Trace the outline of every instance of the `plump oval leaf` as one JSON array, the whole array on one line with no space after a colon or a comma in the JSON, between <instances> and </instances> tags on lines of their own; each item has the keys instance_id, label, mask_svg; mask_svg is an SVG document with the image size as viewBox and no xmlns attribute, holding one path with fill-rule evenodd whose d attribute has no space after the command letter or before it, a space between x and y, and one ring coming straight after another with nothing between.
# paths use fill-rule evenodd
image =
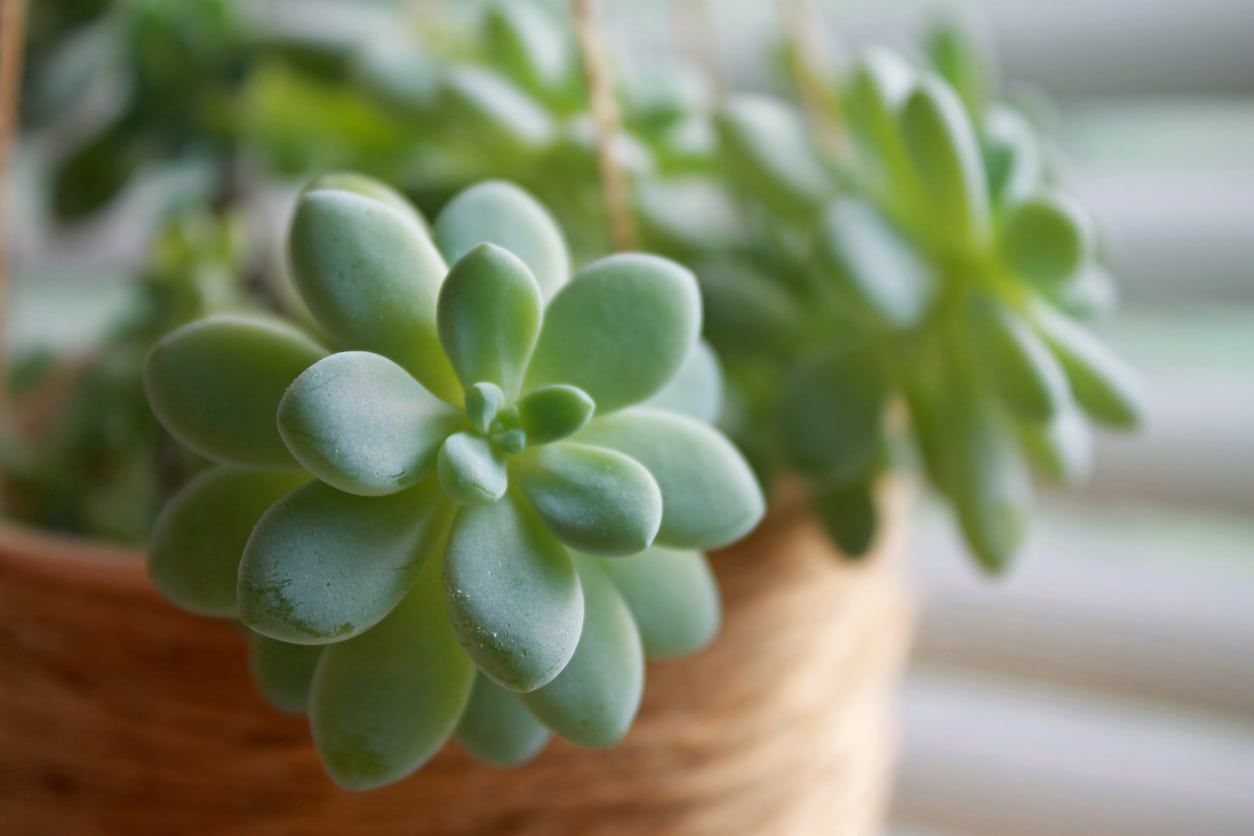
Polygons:
<instances>
[{"instance_id":1,"label":"plump oval leaf","mask_svg":"<svg viewBox=\"0 0 1254 836\"><path fill-rule=\"evenodd\" d=\"M541 104L518 87L510 80L494 72L467 65L455 67L446 74L441 102L450 122L464 127L465 131L485 148L492 148L496 153L517 157L525 157L541 153L555 140L557 129L553 119Z\"/></svg>"},{"instance_id":2,"label":"plump oval leaf","mask_svg":"<svg viewBox=\"0 0 1254 836\"><path fill-rule=\"evenodd\" d=\"M157 589L182 608L204 615L234 618L237 614L236 581L241 555L255 525L269 507L307 480L307 475L294 471L266 471L220 466L202 472L167 502L153 528L148 549L148 575Z\"/></svg>"},{"instance_id":3,"label":"plump oval leaf","mask_svg":"<svg viewBox=\"0 0 1254 836\"><path fill-rule=\"evenodd\" d=\"M988 111L984 127L984 161L989 183L990 196L996 206L1006 206L1022 201L1038 189L1044 177L1044 161L1040 143L1028 121L1018 113L1006 107L994 107Z\"/></svg>"},{"instance_id":4,"label":"plump oval leaf","mask_svg":"<svg viewBox=\"0 0 1254 836\"><path fill-rule=\"evenodd\" d=\"M716 355L707 342L699 340L676 374L665 386L646 401L645 405L683 414L705 423L713 423L719 416L722 406L723 392L722 371Z\"/></svg>"},{"instance_id":5,"label":"plump oval leaf","mask_svg":"<svg viewBox=\"0 0 1254 836\"><path fill-rule=\"evenodd\" d=\"M545 298L551 297L569 278L570 259L561 229L543 205L528 193L512 183L497 180L481 182L466 189L453 198L438 215L435 225L436 242L449 263L456 262L472 249L483 243L495 244L514 254L526 264Z\"/></svg>"},{"instance_id":6,"label":"plump oval leaf","mask_svg":"<svg viewBox=\"0 0 1254 836\"><path fill-rule=\"evenodd\" d=\"M528 91L549 101L558 100L569 93L576 64L571 38L551 10L537 4L512 2L491 3L485 11L484 32L488 55L507 76L518 80Z\"/></svg>"},{"instance_id":7,"label":"plump oval leaf","mask_svg":"<svg viewBox=\"0 0 1254 836\"><path fill-rule=\"evenodd\" d=\"M314 678L310 708L310 723L315 746L330 776L346 789L368 789L391 783L411 773L434 755L454 731L471 694L475 676L474 665L459 646L440 603L440 560L429 560L410 594L379 624L359 637L325 648Z\"/></svg>"},{"instance_id":8,"label":"plump oval leaf","mask_svg":"<svg viewBox=\"0 0 1254 836\"><path fill-rule=\"evenodd\" d=\"M324 189L337 189L351 192L380 201L406 214L426 229L427 223L424 217L412 203L399 192L379 180L363 175L351 172L332 172L316 178L306 188L306 192Z\"/></svg>"},{"instance_id":9,"label":"plump oval leaf","mask_svg":"<svg viewBox=\"0 0 1254 836\"><path fill-rule=\"evenodd\" d=\"M540 752L549 739L550 733L523 705L519 695L501 687L480 674L476 679L470 699L457 729L457 741L479 759L498 766L512 766L526 762Z\"/></svg>"},{"instance_id":10,"label":"plump oval leaf","mask_svg":"<svg viewBox=\"0 0 1254 836\"><path fill-rule=\"evenodd\" d=\"M975 28L974 21L952 17L938 21L929 30L924 37L924 47L934 67L958 94L971 117L977 121L981 118L994 91L990 89L996 77L990 66L993 60L985 33Z\"/></svg>"},{"instance_id":11,"label":"plump oval leaf","mask_svg":"<svg viewBox=\"0 0 1254 836\"><path fill-rule=\"evenodd\" d=\"M240 619L252 629L277 640L300 644L321 644L342 641L375 625L407 594L426 559L437 554L447 530L449 511L432 479L387 497L361 497L343 493L319 482L308 484L281 500L260 521L247 544L239 569L238 588Z\"/></svg>"},{"instance_id":12,"label":"plump oval leaf","mask_svg":"<svg viewBox=\"0 0 1254 836\"><path fill-rule=\"evenodd\" d=\"M561 384L555 384L532 391L518 403L518 412L521 429L525 432L528 445L546 444L567 437L582 428L592 416L595 410L595 404L587 394L577 387Z\"/></svg>"},{"instance_id":13,"label":"plump oval leaf","mask_svg":"<svg viewBox=\"0 0 1254 836\"><path fill-rule=\"evenodd\" d=\"M974 352L994 391L1022 418L1033 421L1046 422L1071 399L1066 377L1060 365L1035 331L1014 312L998 301L985 295L972 297L968 312L968 326Z\"/></svg>"},{"instance_id":14,"label":"plump oval leaf","mask_svg":"<svg viewBox=\"0 0 1254 836\"><path fill-rule=\"evenodd\" d=\"M888 394L888 385L878 357L868 350L848 351L812 364L802 370L792 383L781 416L781 442L790 462L801 472L834 484L846 485L867 477L881 448L883 417Z\"/></svg>"},{"instance_id":15,"label":"plump oval leaf","mask_svg":"<svg viewBox=\"0 0 1254 836\"><path fill-rule=\"evenodd\" d=\"M511 497L501 501L460 511L449 540L445 564L445 599L448 616L464 648L485 675L513 691L530 691L550 681L564 667L574 653L585 611L578 579L567 551L521 503Z\"/></svg>"},{"instance_id":16,"label":"plump oval leaf","mask_svg":"<svg viewBox=\"0 0 1254 836\"><path fill-rule=\"evenodd\" d=\"M820 240L824 256L834 267L846 290L859 302L892 327L903 329L916 325L932 306L939 282L932 265L886 220L868 204L854 199L836 201L825 210Z\"/></svg>"},{"instance_id":17,"label":"plump oval leaf","mask_svg":"<svg viewBox=\"0 0 1254 836\"><path fill-rule=\"evenodd\" d=\"M813 210L827 197L832 187L832 182L812 143L802 114L793 106L779 99L762 95L739 95L726 104L719 116L718 125L727 170L739 178L753 195L785 213L803 215Z\"/></svg>"},{"instance_id":18,"label":"plump oval leaf","mask_svg":"<svg viewBox=\"0 0 1254 836\"><path fill-rule=\"evenodd\" d=\"M430 395L399 365L380 355L364 352L343 352L325 358L304 371L292 384L280 403L277 428L295 459L318 478L339 490L363 496L381 496L407 488L431 472L442 441L457 428L458 416Z\"/></svg>"},{"instance_id":19,"label":"plump oval leaf","mask_svg":"<svg viewBox=\"0 0 1254 836\"><path fill-rule=\"evenodd\" d=\"M289 234L288 249L292 271L303 298L320 324L343 345L384 355L400 364L430 391L451 404L461 405L456 379L439 343L436 321L437 295L447 267L425 229L412 217L397 208L359 194L336 189L321 189L304 192L297 203Z\"/></svg>"},{"instance_id":20,"label":"plump oval leaf","mask_svg":"<svg viewBox=\"0 0 1254 836\"><path fill-rule=\"evenodd\" d=\"M515 474L521 489L550 530L565 544L586 553L604 556L620 556L638 553L650 545L657 533L662 517L662 497L656 481L646 468L626 455L613 450L570 442L562 442L537 448L521 459Z\"/></svg>"},{"instance_id":21,"label":"plump oval leaf","mask_svg":"<svg viewBox=\"0 0 1254 836\"><path fill-rule=\"evenodd\" d=\"M699 337L701 314L699 289L691 272L667 259L641 254L618 254L595 262L582 269L550 302L527 377L527 388L563 383L577 386L591 396L602 414L641 401L658 391L677 371Z\"/></svg>"},{"instance_id":22,"label":"plump oval leaf","mask_svg":"<svg viewBox=\"0 0 1254 836\"><path fill-rule=\"evenodd\" d=\"M600 565L610 577L630 610L638 628L646 655L650 658L671 658L692 653L706 646L715 637L721 622L721 603L716 580L704 555L698 552L674 550L655 546L639 554L619 560L605 561Z\"/></svg>"},{"instance_id":23,"label":"plump oval leaf","mask_svg":"<svg viewBox=\"0 0 1254 836\"><path fill-rule=\"evenodd\" d=\"M293 467L295 463L279 435L275 421L278 405L288 385L303 371L326 354L318 345L295 329L279 322L235 316L214 316L181 327L158 342L149 355L144 372L144 383L150 405L165 428L178 440L200 454L217 461L248 466Z\"/></svg>"},{"instance_id":24,"label":"plump oval leaf","mask_svg":"<svg viewBox=\"0 0 1254 836\"><path fill-rule=\"evenodd\" d=\"M911 90L917 73L899 53L882 47L872 47L861 56L850 75L850 82L844 96L844 109L853 135L863 154L891 180L902 181L905 165L904 147L897 118L898 112Z\"/></svg>"},{"instance_id":25,"label":"plump oval leaf","mask_svg":"<svg viewBox=\"0 0 1254 836\"><path fill-rule=\"evenodd\" d=\"M249 663L253 681L269 703L283 711L303 714L308 708L314 673L323 650L321 646L298 645L281 642L251 631L249 635Z\"/></svg>"},{"instance_id":26,"label":"plump oval leaf","mask_svg":"<svg viewBox=\"0 0 1254 836\"><path fill-rule=\"evenodd\" d=\"M526 265L514 254L494 243L476 245L453 265L440 292L438 304L438 323L441 343L465 390L480 381L497 384L511 401L516 396L539 333L543 310L541 291Z\"/></svg>"},{"instance_id":27,"label":"plump oval leaf","mask_svg":"<svg viewBox=\"0 0 1254 836\"><path fill-rule=\"evenodd\" d=\"M1060 411L1048 423L1024 422L1018 425L1020 445L1035 469L1046 478L1059 485L1072 486L1081 484L1091 475L1093 468L1093 433L1078 408L1070 407Z\"/></svg>"},{"instance_id":28,"label":"plump oval leaf","mask_svg":"<svg viewBox=\"0 0 1254 836\"><path fill-rule=\"evenodd\" d=\"M811 494L811 507L830 538L845 557L855 559L866 556L873 545L878 524L878 515L870 485L864 481L850 485L816 490Z\"/></svg>"},{"instance_id":29,"label":"plump oval leaf","mask_svg":"<svg viewBox=\"0 0 1254 836\"><path fill-rule=\"evenodd\" d=\"M762 517L765 505L762 492L748 464L730 442L715 429L684 416L653 409L638 408L594 419L574 440L618 450L645 466L658 483L663 499L663 515L656 542L670 547L703 549L724 546L747 534Z\"/></svg>"},{"instance_id":30,"label":"plump oval leaf","mask_svg":"<svg viewBox=\"0 0 1254 836\"><path fill-rule=\"evenodd\" d=\"M925 191L930 208L929 219L942 240L951 236L968 245L982 242L987 235L989 223L989 199L981 155L970 119L953 90L937 78L922 79L905 101L900 117L902 133L907 151L914 164L915 172Z\"/></svg>"},{"instance_id":31,"label":"plump oval leaf","mask_svg":"<svg viewBox=\"0 0 1254 836\"><path fill-rule=\"evenodd\" d=\"M1141 385L1134 372L1089 332L1063 315L1040 303L1032 307L1031 316L1040 333L1063 367L1075 399L1084 411L1096 421L1118 428L1130 429L1140 424L1144 409Z\"/></svg>"},{"instance_id":32,"label":"plump oval leaf","mask_svg":"<svg viewBox=\"0 0 1254 836\"><path fill-rule=\"evenodd\" d=\"M594 748L606 748L615 744L626 734L637 712L643 690L644 668L643 650L638 630L627 606L609 578L593 558L577 558L586 612L576 651L570 661L554 680L543 687L521 696L525 706L557 735L574 744Z\"/></svg>"},{"instance_id":33,"label":"plump oval leaf","mask_svg":"<svg viewBox=\"0 0 1254 836\"><path fill-rule=\"evenodd\" d=\"M1009 209L999 233L999 249L1011 269L1030 280L1046 285L1059 283L1074 275L1093 254L1095 234L1091 222L1081 206L1068 196L1054 192L1046 192L1025 200Z\"/></svg>"},{"instance_id":34,"label":"plump oval leaf","mask_svg":"<svg viewBox=\"0 0 1254 836\"><path fill-rule=\"evenodd\" d=\"M504 495L508 484L505 456L485 438L466 432L460 432L448 437L439 451L437 469L440 483L446 495L459 505L472 506L496 502Z\"/></svg>"}]
</instances>

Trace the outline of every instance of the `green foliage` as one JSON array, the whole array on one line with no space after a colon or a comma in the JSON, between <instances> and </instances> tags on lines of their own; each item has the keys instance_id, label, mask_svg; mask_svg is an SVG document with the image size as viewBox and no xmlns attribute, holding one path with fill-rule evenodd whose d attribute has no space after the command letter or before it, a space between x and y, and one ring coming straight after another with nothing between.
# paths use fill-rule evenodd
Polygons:
<instances>
[{"instance_id":1,"label":"green foliage","mask_svg":"<svg viewBox=\"0 0 1254 836\"><path fill-rule=\"evenodd\" d=\"M552 732L581 745L606 747L627 733L644 685L642 638L662 656L682 653L708 642L718 623L717 593L699 552L650 551L655 542L690 550L725 545L751 530L764 512L764 499L747 464L727 439L704 422L719 412L718 365L698 340L702 304L694 275L666 259L641 253L604 258L567 277L566 246L555 223L534 199L507 183L480 184L453 200L431 228L395 193L359 175L326 175L298 196L288 248L302 297L341 350L327 355L293 327L268 321L218 317L186 326L153 349L145 379L155 412L178 436L218 459L259 469L216 471L172 505L153 574L176 601L240 621L265 638L254 650L259 684L279 707L300 709L303 646L322 646L309 700L314 739L331 775L344 786L365 788L392 781L420 765L456 729L465 746L498 764L524 761ZM643 551L646 557L609 574L595 555L629 561ZM455 259L448 269L431 236ZM239 564L234 600L225 587Z\"/></svg>"}]
</instances>

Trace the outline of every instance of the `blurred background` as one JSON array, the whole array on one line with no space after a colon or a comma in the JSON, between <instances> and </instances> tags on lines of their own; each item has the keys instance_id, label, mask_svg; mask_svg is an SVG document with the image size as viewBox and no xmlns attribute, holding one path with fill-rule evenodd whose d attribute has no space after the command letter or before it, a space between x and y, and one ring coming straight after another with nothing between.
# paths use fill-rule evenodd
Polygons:
<instances>
[{"instance_id":1,"label":"blurred background","mask_svg":"<svg viewBox=\"0 0 1254 836\"><path fill-rule=\"evenodd\" d=\"M917 640L901 699L902 749L890 831L902 834L1236 834L1254 831L1254 268L1254 4L1248 0L990 0L967 5L989 24L1005 77L1043 88L1055 102L1056 138L1070 165L1072 183L1104 228L1123 306L1101 329L1117 351L1143 370L1151 408L1146 432L1102 442L1095 479L1075 495L1044 501L1020 564L1005 580L991 581L973 571L942 509L923 501L911 538L921 611ZM102 213L68 227L51 222L42 185L53 152L81 127L53 119L18 148L13 191L14 282L8 339L12 357L90 348L125 317L132 278L150 259L151 230L176 194L208 190L204 156L184 153L176 164L143 167ZM911 0L834 0L819 4L838 58L874 41L906 46L938 4ZM774 3L756 0L710 2L719 64L736 85L759 86L767 74L765 40L777 31ZM393 11L386 1L255 0L257 19L328 40L376 38ZM675 10L659 0L603 0L613 40L643 53L667 49L675 35ZM121 95L89 67L63 83L92 86L83 119ZM277 184L257 197L254 224L278 223L272 207L293 187ZM450 3L414 2L416 18Z\"/></svg>"}]
</instances>

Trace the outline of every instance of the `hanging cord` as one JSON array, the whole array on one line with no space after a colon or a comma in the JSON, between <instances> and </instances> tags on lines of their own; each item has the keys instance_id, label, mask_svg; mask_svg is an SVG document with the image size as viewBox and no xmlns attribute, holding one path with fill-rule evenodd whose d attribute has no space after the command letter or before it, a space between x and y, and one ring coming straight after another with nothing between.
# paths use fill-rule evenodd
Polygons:
<instances>
[{"instance_id":1,"label":"hanging cord","mask_svg":"<svg viewBox=\"0 0 1254 836\"><path fill-rule=\"evenodd\" d=\"M620 117L600 31L595 0L573 0L576 27L583 71L595 123L597 164L603 192L611 245L616 251L637 250L638 240L632 208L629 184L614 152L614 144L619 133Z\"/></svg>"},{"instance_id":2,"label":"hanging cord","mask_svg":"<svg viewBox=\"0 0 1254 836\"><path fill-rule=\"evenodd\" d=\"M823 23L813 0L777 0L779 13L790 50L791 70L798 88L801 105L816 139L824 150L838 157L844 157L849 150L842 124L840 101L831 84L834 74L831 60L823 41Z\"/></svg>"},{"instance_id":3,"label":"hanging cord","mask_svg":"<svg viewBox=\"0 0 1254 836\"><path fill-rule=\"evenodd\" d=\"M15 136L24 33L23 0L0 0L0 432L4 429L8 412L8 386L7 325L11 250L10 245L10 203L12 184L10 174L12 151Z\"/></svg>"}]
</instances>

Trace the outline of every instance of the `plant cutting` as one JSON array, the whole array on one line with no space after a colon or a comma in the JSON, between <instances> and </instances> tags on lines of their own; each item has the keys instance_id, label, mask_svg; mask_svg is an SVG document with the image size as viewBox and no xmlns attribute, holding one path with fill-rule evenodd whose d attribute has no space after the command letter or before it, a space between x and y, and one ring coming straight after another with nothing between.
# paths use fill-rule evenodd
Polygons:
<instances>
[{"instance_id":1,"label":"plant cutting","mask_svg":"<svg viewBox=\"0 0 1254 836\"><path fill-rule=\"evenodd\" d=\"M552 732L584 747L610 746L626 733L641 698L644 653L667 656L688 653L708 643L718 624L717 591L701 550L727 545L747 533L763 515L763 499L748 466L727 440L708 425L718 372L699 346L700 300L694 276L654 255L624 254L595 261L569 276L565 243L550 216L522 190L497 181L474 186L454 199L429 229L414 208L381 184L351 175L327 175L302 192L292 219L288 250L297 287L337 352L283 323L237 317L208 318L175 331L153 348L144 377L150 403L167 430L198 453L219 463L174 498L154 528L148 568L159 589L192 611L239 619L252 630L253 666L260 688L284 709L309 710L313 738L331 776L346 787L365 788L393 781L421 766L455 731L464 747L495 763L528 760ZM643 403L659 395L669 403L681 395L693 416ZM690 359L695 365L674 396L664 390Z\"/></svg>"}]
</instances>

